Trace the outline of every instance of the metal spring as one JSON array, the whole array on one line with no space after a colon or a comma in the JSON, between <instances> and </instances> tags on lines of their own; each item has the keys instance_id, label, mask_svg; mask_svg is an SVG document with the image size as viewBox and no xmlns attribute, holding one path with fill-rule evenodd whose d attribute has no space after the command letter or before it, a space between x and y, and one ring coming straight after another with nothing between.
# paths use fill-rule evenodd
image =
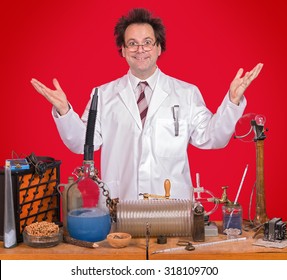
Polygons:
<instances>
[{"instance_id":1,"label":"metal spring","mask_svg":"<svg viewBox=\"0 0 287 280\"><path fill-rule=\"evenodd\" d=\"M117 231L130 233L134 237L144 237L146 233L146 224L149 223L150 227L150 236L157 236L161 235L170 236L191 236L193 219L192 218L192 202L189 200L184 200L180 199L176 200L138 200L120 201L117 206Z\"/></svg>"}]
</instances>

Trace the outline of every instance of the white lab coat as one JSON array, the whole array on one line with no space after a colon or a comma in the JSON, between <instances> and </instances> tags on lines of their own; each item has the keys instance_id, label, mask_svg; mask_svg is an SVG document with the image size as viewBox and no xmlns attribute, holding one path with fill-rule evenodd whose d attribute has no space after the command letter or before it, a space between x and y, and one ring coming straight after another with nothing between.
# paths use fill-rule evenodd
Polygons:
<instances>
[{"instance_id":1,"label":"white lab coat","mask_svg":"<svg viewBox=\"0 0 287 280\"><path fill-rule=\"evenodd\" d=\"M149 107L145 123L143 129L141 122L134 94L127 75L99 87L98 98L98 108L94 142L95 151L101 147L101 178L108 186L112 198L127 199L138 199L140 193L164 195L164 180L169 179L171 183L171 198L191 198L192 192L192 186L187 151L188 143L203 149L221 148L227 145L234 131L235 125L243 113L246 103L245 97L239 106L230 102L228 93L214 116L206 107L204 101L197 87L166 75L159 70L158 80L155 87ZM70 150L76 153L83 153L85 138L86 126L91 98L81 119L72 109L65 116L58 116L53 108L53 114L57 128L63 141ZM175 129L172 109L173 105L179 105L179 135L175 137Z\"/></svg>"}]
</instances>

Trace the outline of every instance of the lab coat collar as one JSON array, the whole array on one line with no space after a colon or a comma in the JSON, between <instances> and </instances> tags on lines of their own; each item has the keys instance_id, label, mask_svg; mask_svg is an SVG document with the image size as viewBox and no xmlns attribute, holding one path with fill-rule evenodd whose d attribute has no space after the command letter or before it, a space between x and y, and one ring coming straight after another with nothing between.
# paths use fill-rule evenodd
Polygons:
<instances>
[{"instance_id":1,"label":"lab coat collar","mask_svg":"<svg viewBox=\"0 0 287 280\"><path fill-rule=\"evenodd\" d=\"M128 75L126 75L121 79L119 80L118 89L119 94L123 102L133 117L136 123L140 130L143 129L137 105L133 91L132 86L129 80ZM168 80L166 75L159 70L158 77L154 91L152 95L151 101L149 105L148 111L145 123L145 127L147 126L149 121L169 94L168 89Z\"/></svg>"},{"instance_id":2,"label":"lab coat collar","mask_svg":"<svg viewBox=\"0 0 287 280\"><path fill-rule=\"evenodd\" d=\"M155 87L155 86L157 82L158 78L159 71L158 66L155 71L152 76L151 76L147 79L146 80L142 80L138 78L131 73L131 70L128 71L128 77L131 83L134 93L136 92L136 89L139 83L143 81L146 81L153 92Z\"/></svg>"},{"instance_id":3,"label":"lab coat collar","mask_svg":"<svg viewBox=\"0 0 287 280\"><path fill-rule=\"evenodd\" d=\"M146 123L150 120L159 108L163 102L167 97L169 94L169 82L166 75L164 74L159 70L158 77L152 96L149 106L145 122Z\"/></svg>"},{"instance_id":4,"label":"lab coat collar","mask_svg":"<svg viewBox=\"0 0 287 280\"><path fill-rule=\"evenodd\" d=\"M119 80L118 89L118 90L120 97L124 104L127 109L130 112L136 123L139 128L142 129L142 125L137 104L134 93L133 94L132 86L129 79L128 80L128 75L125 75L124 77Z\"/></svg>"}]
</instances>

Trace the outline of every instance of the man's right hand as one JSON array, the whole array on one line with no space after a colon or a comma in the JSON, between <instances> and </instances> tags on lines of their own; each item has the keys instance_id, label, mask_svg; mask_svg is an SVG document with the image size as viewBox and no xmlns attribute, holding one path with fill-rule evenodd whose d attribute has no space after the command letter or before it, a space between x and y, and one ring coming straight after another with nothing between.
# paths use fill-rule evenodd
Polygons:
<instances>
[{"instance_id":1,"label":"man's right hand","mask_svg":"<svg viewBox=\"0 0 287 280\"><path fill-rule=\"evenodd\" d=\"M60 115L65 115L69 110L70 109L66 95L62 89L57 79L53 79L53 85L55 86L55 90L53 90L47 87L43 84L37 80L33 78L31 81L31 83L33 86L37 91L39 93L45 97L56 109Z\"/></svg>"}]
</instances>

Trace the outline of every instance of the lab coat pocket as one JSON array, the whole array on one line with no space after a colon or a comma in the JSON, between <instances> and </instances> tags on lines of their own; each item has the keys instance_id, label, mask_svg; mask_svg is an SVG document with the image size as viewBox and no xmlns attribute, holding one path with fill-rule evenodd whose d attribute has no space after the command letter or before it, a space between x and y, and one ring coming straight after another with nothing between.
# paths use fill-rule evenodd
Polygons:
<instances>
[{"instance_id":1,"label":"lab coat pocket","mask_svg":"<svg viewBox=\"0 0 287 280\"><path fill-rule=\"evenodd\" d=\"M185 120L179 120L179 132L177 136L175 134L175 125L174 121L166 119L158 119L156 123L155 134L155 152L158 156L163 157L185 157L186 153L187 143L187 124Z\"/></svg>"}]
</instances>

